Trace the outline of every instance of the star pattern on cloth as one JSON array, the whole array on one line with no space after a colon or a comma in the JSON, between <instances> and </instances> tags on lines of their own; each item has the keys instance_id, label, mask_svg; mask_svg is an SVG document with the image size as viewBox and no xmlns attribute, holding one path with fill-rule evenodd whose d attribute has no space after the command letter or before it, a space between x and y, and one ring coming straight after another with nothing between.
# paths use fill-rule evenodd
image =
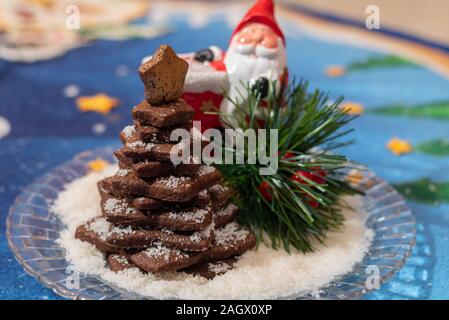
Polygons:
<instances>
[{"instance_id":1,"label":"star pattern on cloth","mask_svg":"<svg viewBox=\"0 0 449 320\"><path fill-rule=\"evenodd\" d=\"M341 109L348 114L353 115L359 115L363 113L364 112L364 108L362 104L354 102L346 102L341 105Z\"/></svg>"},{"instance_id":2,"label":"star pattern on cloth","mask_svg":"<svg viewBox=\"0 0 449 320\"><path fill-rule=\"evenodd\" d=\"M339 65L330 65L332 66L328 66L325 70L325 74L329 77L331 77L335 78L344 76L346 74L346 70L343 66Z\"/></svg>"},{"instance_id":3,"label":"star pattern on cloth","mask_svg":"<svg viewBox=\"0 0 449 320\"><path fill-rule=\"evenodd\" d=\"M398 156L412 152L413 149L411 145L407 140L403 140L398 138L392 138L386 145L387 148L394 154Z\"/></svg>"},{"instance_id":4,"label":"star pattern on cloth","mask_svg":"<svg viewBox=\"0 0 449 320\"><path fill-rule=\"evenodd\" d=\"M100 93L92 96L83 96L76 98L76 102L78 109L82 112L97 112L103 114L108 114L113 108L117 107L120 103L118 99L110 97L107 94Z\"/></svg>"},{"instance_id":5,"label":"star pattern on cloth","mask_svg":"<svg viewBox=\"0 0 449 320\"><path fill-rule=\"evenodd\" d=\"M103 159L99 158L96 159L89 162L88 162L87 166L89 169L89 170L97 172L104 170L109 164L108 162Z\"/></svg>"}]
</instances>

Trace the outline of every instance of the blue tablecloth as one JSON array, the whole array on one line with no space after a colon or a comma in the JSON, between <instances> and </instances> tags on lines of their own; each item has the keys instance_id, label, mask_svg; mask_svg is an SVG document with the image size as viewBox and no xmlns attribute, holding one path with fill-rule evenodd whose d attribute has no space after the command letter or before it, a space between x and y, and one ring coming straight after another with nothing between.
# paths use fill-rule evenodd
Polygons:
<instances>
[{"instance_id":1,"label":"blue tablecloth","mask_svg":"<svg viewBox=\"0 0 449 320\"><path fill-rule=\"evenodd\" d=\"M131 121L130 108L143 99L143 88L136 71L142 57L153 52L161 43L170 43L177 52L188 52L214 44L226 48L231 29L218 17L205 27L192 29L185 19L179 18L171 21L176 32L153 40L135 39L120 41L97 41L52 60L30 64L13 63L0 60L0 115L11 124L11 133L0 141L0 294L0 299L58 299L56 295L24 272L9 250L5 236L5 222L9 207L19 192L34 179L82 151L111 144L117 142L119 130ZM310 80L311 86L330 91L331 97L335 98L341 94L350 100L362 104L365 111L354 123L356 143L344 150L352 159L366 164L382 177L392 183L417 182L424 177L432 180L437 188L449 181L449 157L416 152L400 157L395 156L384 147L393 136L401 137L414 145L430 140L449 136L449 126L447 120L419 117L396 116L371 112L377 108L397 103L411 106L449 101L449 80L423 67L412 65L374 67L351 71L341 78L327 77L324 71L329 65L349 65L355 62L373 58L381 59L386 55L369 50L316 39L307 34L297 35L295 22L284 21L287 37L290 75ZM449 199L443 195L430 205L426 199L414 198L409 203L417 220L417 244L412 256L400 273L379 290L368 295L366 299L391 298L449 298L449 283L447 279L449 267ZM81 96L103 92L120 100L120 106L107 115L96 113L82 113L76 108L75 100L64 95L64 88L70 85L79 87ZM130 69L129 73L116 73L118 65L123 70ZM96 130L98 123L106 127L104 132Z\"/></svg>"}]
</instances>

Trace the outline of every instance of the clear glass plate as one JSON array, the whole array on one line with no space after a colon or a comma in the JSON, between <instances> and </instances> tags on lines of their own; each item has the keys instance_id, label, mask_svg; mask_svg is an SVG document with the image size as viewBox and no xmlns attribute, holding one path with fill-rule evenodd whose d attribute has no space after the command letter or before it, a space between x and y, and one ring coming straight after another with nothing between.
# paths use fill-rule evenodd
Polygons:
<instances>
[{"instance_id":1,"label":"clear glass plate","mask_svg":"<svg viewBox=\"0 0 449 320\"><path fill-rule=\"evenodd\" d=\"M61 296L72 299L138 299L142 297L114 286L97 277L81 274L79 281L79 289L67 288L66 281L72 273L66 271L70 264L66 261L64 249L57 243L59 233L64 227L60 220L49 211L49 205L63 188L64 185L79 177L83 176L88 172L87 163L97 158L101 158L114 163L113 148L103 148L81 153L72 160L58 167L29 185L16 199L10 210L7 222L7 237L10 247L19 263L23 265L25 271L36 278L43 284ZM287 297L293 299L351 299L358 298L373 289L369 284L376 284L376 278L373 282L372 271L379 275L378 280L381 285L403 266L415 242L415 221L405 201L392 187L369 170L364 170L360 185L365 192L364 204L369 216L365 224L374 231L374 238L368 252L361 263L357 264L352 272L340 277L316 293L305 295Z\"/></svg>"}]
</instances>

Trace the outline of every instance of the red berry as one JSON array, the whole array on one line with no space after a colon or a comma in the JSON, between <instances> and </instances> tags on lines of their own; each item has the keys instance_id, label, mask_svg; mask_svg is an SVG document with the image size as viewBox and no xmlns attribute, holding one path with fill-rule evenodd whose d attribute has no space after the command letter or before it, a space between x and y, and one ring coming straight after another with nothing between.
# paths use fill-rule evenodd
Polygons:
<instances>
[{"instance_id":1,"label":"red berry","mask_svg":"<svg viewBox=\"0 0 449 320\"><path fill-rule=\"evenodd\" d=\"M284 160L291 158L296 156L296 154L292 152L287 151L281 159Z\"/></svg>"},{"instance_id":2,"label":"red berry","mask_svg":"<svg viewBox=\"0 0 449 320\"><path fill-rule=\"evenodd\" d=\"M311 166L310 171L305 171L299 170L294 173L291 178L299 183L307 185L308 183L302 178L305 178L314 182L318 184L323 184L327 181L325 180L326 174L326 172L319 167L312 167ZM319 203L315 200L311 198L307 193L305 196L306 201L311 207L316 208L319 206Z\"/></svg>"},{"instance_id":3,"label":"red berry","mask_svg":"<svg viewBox=\"0 0 449 320\"><path fill-rule=\"evenodd\" d=\"M320 168L318 167L313 167L309 169L312 171L305 171L299 170L294 173L291 178L296 181L302 184L308 184L305 180L300 177L303 177L314 182L318 184L324 184L325 182L326 172Z\"/></svg>"},{"instance_id":4,"label":"red berry","mask_svg":"<svg viewBox=\"0 0 449 320\"><path fill-rule=\"evenodd\" d=\"M266 181L263 181L258 187L259 192L261 193L265 200L270 201L272 200L271 189L269 185Z\"/></svg>"},{"instance_id":5,"label":"red berry","mask_svg":"<svg viewBox=\"0 0 449 320\"><path fill-rule=\"evenodd\" d=\"M326 178L326 172L320 168L318 167L313 167L315 168L310 168L315 171L314 172L313 174L315 179L311 180L319 184L324 184L326 181L325 176Z\"/></svg>"},{"instance_id":6,"label":"red berry","mask_svg":"<svg viewBox=\"0 0 449 320\"><path fill-rule=\"evenodd\" d=\"M314 200L310 199L308 202L309 205L314 208L318 208L319 204L316 200Z\"/></svg>"},{"instance_id":7,"label":"red berry","mask_svg":"<svg viewBox=\"0 0 449 320\"><path fill-rule=\"evenodd\" d=\"M291 176L291 180L292 179L302 184L307 184L307 182L300 177L304 177L311 180L311 174L308 172L303 171L299 170L298 170Z\"/></svg>"}]
</instances>

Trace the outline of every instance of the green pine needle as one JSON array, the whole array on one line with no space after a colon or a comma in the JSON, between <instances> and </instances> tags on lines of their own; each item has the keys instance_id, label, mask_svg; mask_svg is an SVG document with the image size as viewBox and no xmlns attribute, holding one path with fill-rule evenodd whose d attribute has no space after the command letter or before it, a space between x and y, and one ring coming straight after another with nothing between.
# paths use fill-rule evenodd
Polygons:
<instances>
[{"instance_id":1,"label":"green pine needle","mask_svg":"<svg viewBox=\"0 0 449 320\"><path fill-rule=\"evenodd\" d=\"M326 95L318 90L308 94L308 82L300 82L297 86L294 82L283 91L275 90L277 83L273 82L270 87L265 107L260 107L261 97L246 85L247 102L243 105L238 100L226 97L235 107L237 111L234 115L223 115L229 126L245 130L262 128L269 129L278 129L279 165L277 174L265 176L259 175L260 164L224 165L219 166L225 178L226 183L237 191L233 199L241 210L239 221L253 229L257 236L258 243L263 242L276 249L283 248L289 252L294 248L304 252L313 252L313 239L323 243L327 231L340 229L343 222L342 209L345 205L340 199L342 195L358 193L345 179L345 173L351 164L346 157L334 153L336 148L346 145L352 141L343 142L338 139L352 131L344 127L355 117L344 112L340 106L342 97L332 103ZM316 172L317 168L325 172L325 183L319 184L301 175L302 183L291 178L297 171ZM265 199L258 188L262 182L268 184L272 200ZM286 159L282 158L288 152L294 155ZM316 208L310 204L314 201L319 204Z\"/></svg>"}]
</instances>

